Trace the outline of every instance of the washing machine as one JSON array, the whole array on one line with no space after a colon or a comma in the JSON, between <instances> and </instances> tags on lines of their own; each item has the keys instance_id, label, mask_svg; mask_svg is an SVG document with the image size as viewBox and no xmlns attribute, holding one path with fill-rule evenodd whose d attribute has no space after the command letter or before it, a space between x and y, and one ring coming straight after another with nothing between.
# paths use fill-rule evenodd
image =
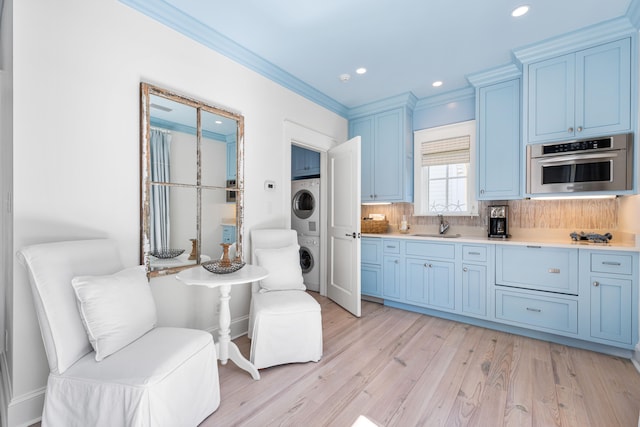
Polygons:
<instances>
[{"instance_id":1,"label":"washing machine","mask_svg":"<svg viewBox=\"0 0 640 427\"><path fill-rule=\"evenodd\" d=\"M320 288L320 250L319 237L315 236L310 236L298 235L298 243L300 247L300 264L303 274L304 283L308 290L319 292Z\"/></svg>"},{"instance_id":2,"label":"washing machine","mask_svg":"<svg viewBox=\"0 0 640 427\"><path fill-rule=\"evenodd\" d=\"M292 181L291 191L292 197L291 207L292 211L291 216L291 227L299 233L308 236L320 236L319 226L320 212L320 179L317 178Z\"/></svg>"}]
</instances>

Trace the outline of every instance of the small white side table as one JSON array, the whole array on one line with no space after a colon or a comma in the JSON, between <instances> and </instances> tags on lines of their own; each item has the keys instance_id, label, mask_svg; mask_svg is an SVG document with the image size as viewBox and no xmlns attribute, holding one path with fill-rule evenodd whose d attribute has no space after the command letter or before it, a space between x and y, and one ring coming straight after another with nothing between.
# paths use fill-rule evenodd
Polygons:
<instances>
[{"instance_id":1,"label":"small white side table","mask_svg":"<svg viewBox=\"0 0 640 427\"><path fill-rule=\"evenodd\" d=\"M227 274L217 274L211 273L200 266L182 271L177 274L176 279L188 285L195 285L218 289L220 293L219 338L216 344L217 357L224 366L229 358L240 368L250 373L254 380L259 380L260 376L258 371L252 363L242 356L236 344L230 341L230 323L231 319L229 306L231 286L260 280L268 277L268 271L261 267L248 264L236 272Z\"/></svg>"}]
</instances>

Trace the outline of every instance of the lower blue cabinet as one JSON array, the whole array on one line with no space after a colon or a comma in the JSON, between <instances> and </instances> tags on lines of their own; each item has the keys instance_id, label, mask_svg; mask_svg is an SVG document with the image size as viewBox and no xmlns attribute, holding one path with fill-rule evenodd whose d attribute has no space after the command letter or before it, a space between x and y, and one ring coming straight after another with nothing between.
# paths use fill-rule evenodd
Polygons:
<instances>
[{"instance_id":1,"label":"lower blue cabinet","mask_svg":"<svg viewBox=\"0 0 640 427\"><path fill-rule=\"evenodd\" d=\"M463 314L483 317L487 317L487 268L485 265L463 264L462 285L462 305L461 310Z\"/></svg>"},{"instance_id":2,"label":"lower blue cabinet","mask_svg":"<svg viewBox=\"0 0 640 427\"><path fill-rule=\"evenodd\" d=\"M439 309L455 310L455 264L451 262L412 258L406 258L406 298L407 302L423 306Z\"/></svg>"},{"instance_id":3,"label":"lower blue cabinet","mask_svg":"<svg viewBox=\"0 0 640 427\"><path fill-rule=\"evenodd\" d=\"M223 225L222 228L223 228L222 235L222 242L225 243L234 243L236 240L236 226L234 225Z\"/></svg>"},{"instance_id":4,"label":"lower blue cabinet","mask_svg":"<svg viewBox=\"0 0 640 427\"><path fill-rule=\"evenodd\" d=\"M633 304L632 293L632 280L603 276L590 276L590 300L591 304L590 311L591 320L590 325L590 335L594 338L608 340L632 345L632 308Z\"/></svg>"},{"instance_id":5,"label":"lower blue cabinet","mask_svg":"<svg viewBox=\"0 0 640 427\"><path fill-rule=\"evenodd\" d=\"M401 270L402 258L398 255L383 255L383 261L382 272L383 276L382 291L383 297L388 299L399 300L403 298L401 276Z\"/></svg>"}]
</instances>

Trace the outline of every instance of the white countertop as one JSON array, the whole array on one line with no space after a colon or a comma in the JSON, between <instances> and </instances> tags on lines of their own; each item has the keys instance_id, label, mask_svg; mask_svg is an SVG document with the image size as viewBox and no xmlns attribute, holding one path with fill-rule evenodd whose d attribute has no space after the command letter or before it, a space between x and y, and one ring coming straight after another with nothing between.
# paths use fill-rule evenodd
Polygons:
<instances>
[{"instance_id":1,"label":"white countertop","mask_svg":"<svg viewBox=\"0 0 640 427\"><path fill-rule=\"evenodd\" d=\"M572 241L568 234L563 237L558 236L530 237L521 237L515 236L507 239L491 238L484 236L468 236L462 235L456 238L416 236L411 233L405 234L396 232L392 233L377 234L363 233L361 237L376 238L387 238L417 240L429 241L443 243L471 243L482 244L523 245L542 246L568 248L575 248L599 250L631 251L640 252L640 246L637 246L634 241L629 238L624 238L616 239L616 235L614 232L614 237L608 244L592 243L585 241Z\"/></svg>"}]
</instances>

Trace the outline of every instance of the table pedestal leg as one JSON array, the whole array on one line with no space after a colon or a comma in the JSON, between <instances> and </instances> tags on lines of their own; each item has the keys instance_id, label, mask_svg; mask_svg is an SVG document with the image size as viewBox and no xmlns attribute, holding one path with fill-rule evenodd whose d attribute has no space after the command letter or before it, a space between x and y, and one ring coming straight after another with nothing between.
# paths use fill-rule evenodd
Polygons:
<instances>
[{"instance_id":1,"label":"table pedestal leg","mask_svg":"<svg viewBox=\"0 0 640 427\"><path fill-rule=\"evenodd\" d=\"M254 380L259 380L260 376L258 371L240 352L236 344L230 341L230 322L231 320L229 302L231 285L223 285L219 287L220 295L219 330L219 339L216 345L216 351L221 364L225 365L230 358L237 366L251 374Z\"/></svg>"}]
</instances>

